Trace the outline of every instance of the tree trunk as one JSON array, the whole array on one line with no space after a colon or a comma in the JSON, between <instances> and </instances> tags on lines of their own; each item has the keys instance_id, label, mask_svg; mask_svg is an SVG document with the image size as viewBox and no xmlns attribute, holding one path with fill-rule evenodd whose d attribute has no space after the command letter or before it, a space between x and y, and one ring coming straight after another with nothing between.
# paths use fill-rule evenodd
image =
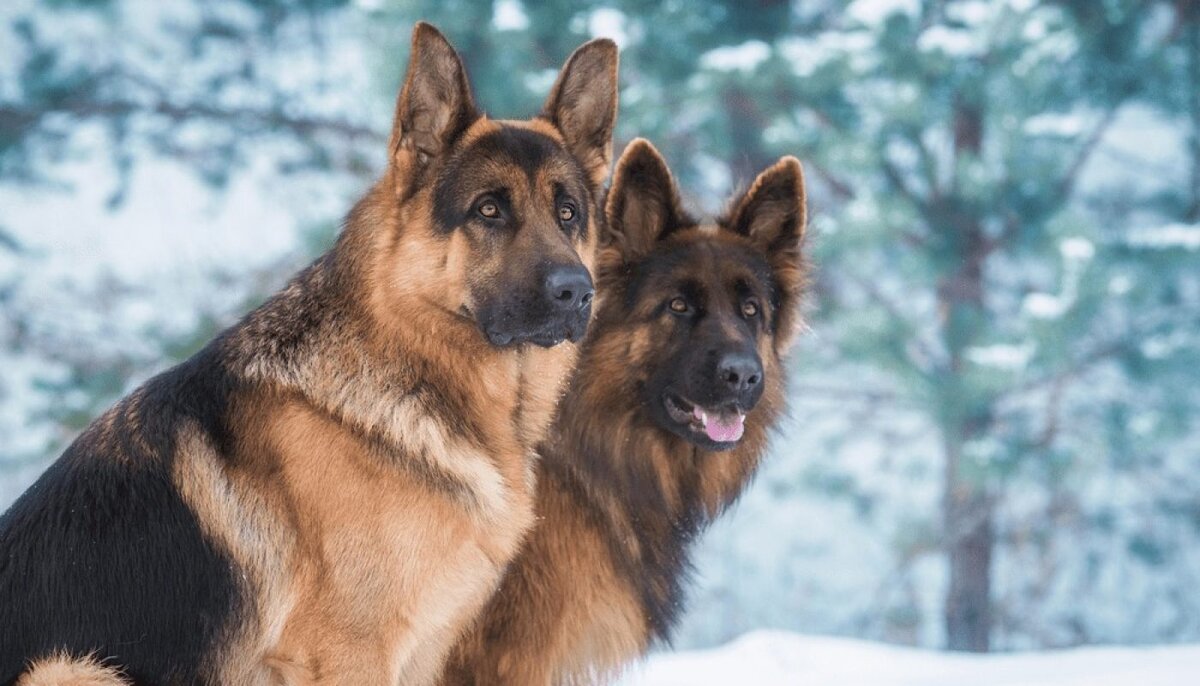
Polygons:
<instances>
[{"instance_id":1,"label":"tree trunk","mask_svg":"<svg viewBox=\"0 0 1200 686\"><path fill-rule=\"evenodd\" d=\"M994 543L993 515L991 502L987 495L979 489L960 483L950 488L946 494L945 513L945 530L949 538L946 545L949 567L949 583L944 602L944 618L948 649L956 651L986 652L990 649L991 611L991 560Z\"/></svg>"},{"instance_id":2,"label":"tree trunk","mask_svg":"<svg viewBox=\"0 0 1200 686\"><path fill-rule=\"evenodd\" d=\"M994 506L981 465L974 464L964 450L968 443L988 430L991 422L990 402L977 388L971 388L964 376L964 354L978 338L984 317L983 304L982 259L979 246L983 233L969 222L967 230L976 232L966 240L967 254L954 272L943 279L938 288L939 301L946 315L941 333L949 354L949 366L940 384L940 407L943 438L944 477L943 490L943 546L948 559L949 583L944 602L944 620L949 650L988 652L991 626L991 560L994 543Z\"/></svg>"},{"instance_id":3,"label":"tree trunk","mask_svg":"<svg viewBox=\"0 0 1200 686\"><path fill-rule=\"evenodd\" d=\"M948 353L948 365L940 382L940 409L944 451L943 532L949 571L949 582L943 608L948 649L960 651L987 652L990 646L991 619L991 559L995 541L993 504L981 466L973 463L963 449L987 430L991 420L990 401L983 389L972 387L965 375L964 355L979 339L988 322L985 304L984 265L991 251L979 216L966 204L952 197L942 200L943 207L935 207L938 224L955 250L943 264L936 292L942 317L941 334ZM955 102L954 125L955 166L962 159L980 157L983 142L984 120L981 107L961 96Z\"/></svg>"},{"instance_id":4,"label":"tree trunk","mask_svg":"<svg viewBox=\"0 0 1200 686\"><path fill-rule=\"evenodd\" d=\"M730 161L730 170L735 189L738 185L748 186L759 173L767 168L773 161L763 150L761 131L766 127L768 123L751 94L743 87L732 85L723 90L723 99L730 126L728 130L731 149L738 152Z\"/></svg>"},{"instance_id":5,"label":"tree trunk","mask_svg":"<svg viewBox=\"0 0 1200 686\"><path fill-rule=\"evenodd\" d=\"M968 441L981 435L989 424L987 417L977 413L944 419L943 438L944 468L943 501L943 548L947 557L949 576L943 607L943 617L948 649L956 651L985 652L990 650L991 617L992 556L995 543L994 518L994 501L988 489L985 478L976 472L980 465L971 465L963 451ZM952 407L963 407L964 395L952 376L945 401ZM973 473L963 474L963 467L971 469Z\"/></svg>"},{"instance_id":6,"label":"tree trunk","mask_svg":"<svg viewBox=\"0 0 1200 686\"><path fill-rule=\"evenodd\" d=\"M1188 106L1191 123L1191 130L1189 140L1189 148L1191 160L1191 182L1190 203L1185 212L1185 222L1200 222L1200 6L1191 4L1187 6L1185 19L1188 35L1186 40L1189 46L1189 62L1188 67L1190 87Z\"/></svg>"}]
</instances>

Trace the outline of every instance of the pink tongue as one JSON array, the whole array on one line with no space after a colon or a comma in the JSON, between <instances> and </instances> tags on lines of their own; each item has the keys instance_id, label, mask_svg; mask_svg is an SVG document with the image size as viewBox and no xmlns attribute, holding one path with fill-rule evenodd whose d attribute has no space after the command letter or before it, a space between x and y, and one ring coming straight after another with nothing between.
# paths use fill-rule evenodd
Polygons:
<instances>
[{"instance_id":1,"label":"pink tongue","mask_svg":"<svg viewBox=\"0 0 1200 686\"><path fill-rule=\"evenodd\" d=\"M744 426L744 415L736 413L724 416L703 415L705 433L709 439L718 442L731 442L739 440L743 436ZM702 411L697 408L693 412L699 419L702 415Z\"/></svg>"}]
</instances>

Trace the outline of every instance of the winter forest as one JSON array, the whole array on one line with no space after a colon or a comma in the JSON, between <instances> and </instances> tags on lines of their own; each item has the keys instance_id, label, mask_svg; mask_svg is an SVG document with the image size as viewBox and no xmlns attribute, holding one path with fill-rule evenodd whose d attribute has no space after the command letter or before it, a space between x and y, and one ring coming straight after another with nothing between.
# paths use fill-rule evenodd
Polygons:
<instances>
[{"instance_id":1,"label":"winter forest","mask_svg":"<svg viewBox=\"0 0 1200 686\"><path fill-rule=\"evenodd\" d=\"M6 507L88 422L151 375L187 357L329 246L350 203L378 175L414 20L438 25L461 51L482 106L494 117L525 117L537 111L564 57L590 36L611 36L622 49L618 151L635 135L652 139L679 176L688 205L710 213L782 154L801 158L809 184L812 285L791 374L791 413L752 489L703 539L688 612L675 647L710 648L762 627L973 652L1200 641L1200 188L1200 3L1183 0L892 0L523 2L519 0L7 0L0 9L0 507Z\"/></svg>"}]
</instances>

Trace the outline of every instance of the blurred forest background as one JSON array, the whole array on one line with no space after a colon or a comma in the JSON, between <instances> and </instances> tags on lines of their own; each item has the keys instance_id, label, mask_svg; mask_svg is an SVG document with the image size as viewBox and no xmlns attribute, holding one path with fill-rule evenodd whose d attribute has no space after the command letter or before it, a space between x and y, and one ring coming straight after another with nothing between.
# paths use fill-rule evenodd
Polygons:
<instances>
[{"instance_id":1,"label":"blurred forest background","mask_svg":"<svg viewBox=\"0 0 1200 686\"><path fill-rule=\"evenodd\" d=\"M1189 0L980 0L488 2L451 0L5 0L0 14L0 507L7 505L93 416L153 373L188 355L331 243L341 215L382 168L385 138L414 20L427 19L445 31L464 56L481 104L496 117L534 114L568 52L590 36L612 36L623 49L618 149L635 135L653 139L673 166L694 206L717 212L730 191L785 153L799 156L809 172L815 278L807 334L794 355L792 413L752 491L706 538L680 646L713 645L758 626L974 651L1200 640L1200 40L1200 3Z\"/></svg>"}]
</instances>

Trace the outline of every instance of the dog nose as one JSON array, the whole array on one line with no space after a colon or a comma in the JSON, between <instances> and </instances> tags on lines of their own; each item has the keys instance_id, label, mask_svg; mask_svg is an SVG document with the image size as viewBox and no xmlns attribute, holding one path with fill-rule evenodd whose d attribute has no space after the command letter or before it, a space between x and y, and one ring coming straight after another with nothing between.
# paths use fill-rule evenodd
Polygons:
<instances>
[{"instance_id":1,"label":"dog nose","mask_svg":"<svg viewBox=\"0 0 1200 686\"><path fill-rule=\"evenodd\" d=\"M582 265L558 265L550 268L545 278L544 285L546 294L549 300L556 309L569 312L582 309L591 303L594 295L593 283L589 273Z\"/></svg>"},{"instance_id":2,"label":"dog nose","mask_svg":"<svg viewBox=\"0 0 1200 686\"><path fill-rule=\"evenodd\" d=\"M720 359L717 366L718 381L733 392L740 393L753 389L761 383L763 374L761 364L756 355L743 351L727 352Z\"/></svg>"}]
</instances>

